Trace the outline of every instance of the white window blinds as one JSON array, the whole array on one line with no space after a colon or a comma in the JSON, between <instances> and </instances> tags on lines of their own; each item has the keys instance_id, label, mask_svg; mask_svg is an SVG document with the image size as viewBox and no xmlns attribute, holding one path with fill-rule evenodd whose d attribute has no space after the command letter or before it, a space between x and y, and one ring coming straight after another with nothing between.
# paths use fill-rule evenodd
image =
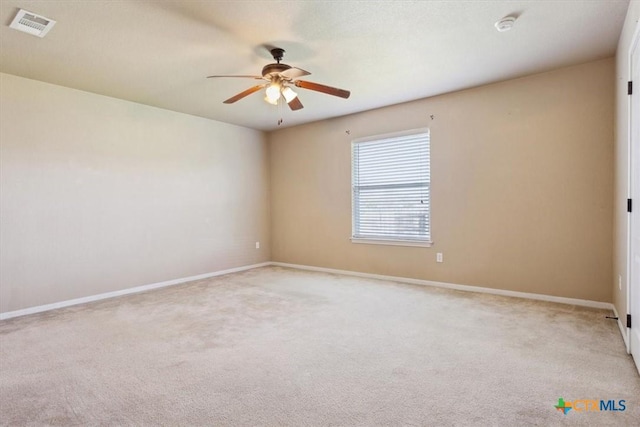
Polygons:
<instances>
[{"instance_id":1,"label":"white window blinds","mask_svg":"<svg viewBox=\"0 0 640 427\"><path fill-rule=\"evenodd\" d=\"M395 135L353 141L352 149L353 240L362 239L398 241L430 242L430 142L428 128Z\"/></svg>"}]
</instances>

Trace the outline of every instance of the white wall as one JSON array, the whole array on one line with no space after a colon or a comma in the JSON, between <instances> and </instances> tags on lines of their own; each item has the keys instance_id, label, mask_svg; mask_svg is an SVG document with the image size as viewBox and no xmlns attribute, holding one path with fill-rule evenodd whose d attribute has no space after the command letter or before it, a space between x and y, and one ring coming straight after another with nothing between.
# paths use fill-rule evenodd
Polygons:
<instances>
[{"instance_id":1,"label":"white wall","mask_svg":"<svg viewBox=\"0 0 640 427\"><path fill-rule=\"evenodd\" d=\"M246 265L270 260L269 221L268 152L263 134L253 130L0 73L0 178L0 312L9 311ZM255 250L255 241L261 241L261 249Z\"/></svg>"}]
</instances>

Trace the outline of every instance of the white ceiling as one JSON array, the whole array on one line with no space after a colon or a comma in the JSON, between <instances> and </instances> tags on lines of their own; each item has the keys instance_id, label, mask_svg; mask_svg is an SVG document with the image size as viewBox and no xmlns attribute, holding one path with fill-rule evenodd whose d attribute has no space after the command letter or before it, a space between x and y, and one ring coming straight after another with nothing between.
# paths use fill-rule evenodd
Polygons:
<instances>
[{"instance_id":1,"label":"white ceiling","mask_svg":"<svg viewBox=\"0 0 640 427\"><path fill-rule=\"evenodd\" d=\"M371 109L612 56L616 48L629 0L435 1L143 1L0 0L0 68L2 72L262 130L276 129L279 118L288 126ZM287 51L283 62L313 73L303 79L352 91L348 100L297 88L304 109L294 112L267 104L259 92L228 106L221 101L257 83L249 79L205 79L212 74L259 74L263 66L273 61L264 45L280 46ZM19 7L58 21L54 28L42 39L8 28ZM514 30L499 34L492 25L499 19L512 13L518 16Z\"/></svg>"}]
</instances>

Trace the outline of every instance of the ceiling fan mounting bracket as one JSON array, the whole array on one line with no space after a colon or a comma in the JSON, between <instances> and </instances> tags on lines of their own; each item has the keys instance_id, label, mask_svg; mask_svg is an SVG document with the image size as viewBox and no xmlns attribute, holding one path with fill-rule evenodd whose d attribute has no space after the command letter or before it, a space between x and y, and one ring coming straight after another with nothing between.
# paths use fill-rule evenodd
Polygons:
<instances>
[{"instance_id":1,"label":"ceiling fan mounting bracket","mask_svg":"<svg viewBox=\"0 0 640 427\"><path fill-rule=\"evenodd\" d=\"M279 64L281 60L282 60L284 56L285 50L281 48L272 48L270 51L273 57Z\"/></svg>"}]
</instances>

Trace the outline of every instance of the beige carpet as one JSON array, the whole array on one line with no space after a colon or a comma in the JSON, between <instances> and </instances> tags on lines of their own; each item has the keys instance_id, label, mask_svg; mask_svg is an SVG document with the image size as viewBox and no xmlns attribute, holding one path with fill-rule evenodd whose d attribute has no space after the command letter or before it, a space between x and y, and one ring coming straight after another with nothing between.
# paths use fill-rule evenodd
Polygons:
<instances>
[{"instance_id":1,"label":"beige carpet","mask_svg":"<svg viewBox=\"0 0 640 427\"><path fill-rule=\"evenodd\" d=\"M292 426L453 425L503 426L524 425L640 425L640 379L625 350L615 322L603 319L608 312L586 308L270 267L0 322L0 419L2 425L234 425ZM559 412L553 407L561 396L567 401L578 399L625 399L625 412Z\"/></svg>"}]
</instances>

